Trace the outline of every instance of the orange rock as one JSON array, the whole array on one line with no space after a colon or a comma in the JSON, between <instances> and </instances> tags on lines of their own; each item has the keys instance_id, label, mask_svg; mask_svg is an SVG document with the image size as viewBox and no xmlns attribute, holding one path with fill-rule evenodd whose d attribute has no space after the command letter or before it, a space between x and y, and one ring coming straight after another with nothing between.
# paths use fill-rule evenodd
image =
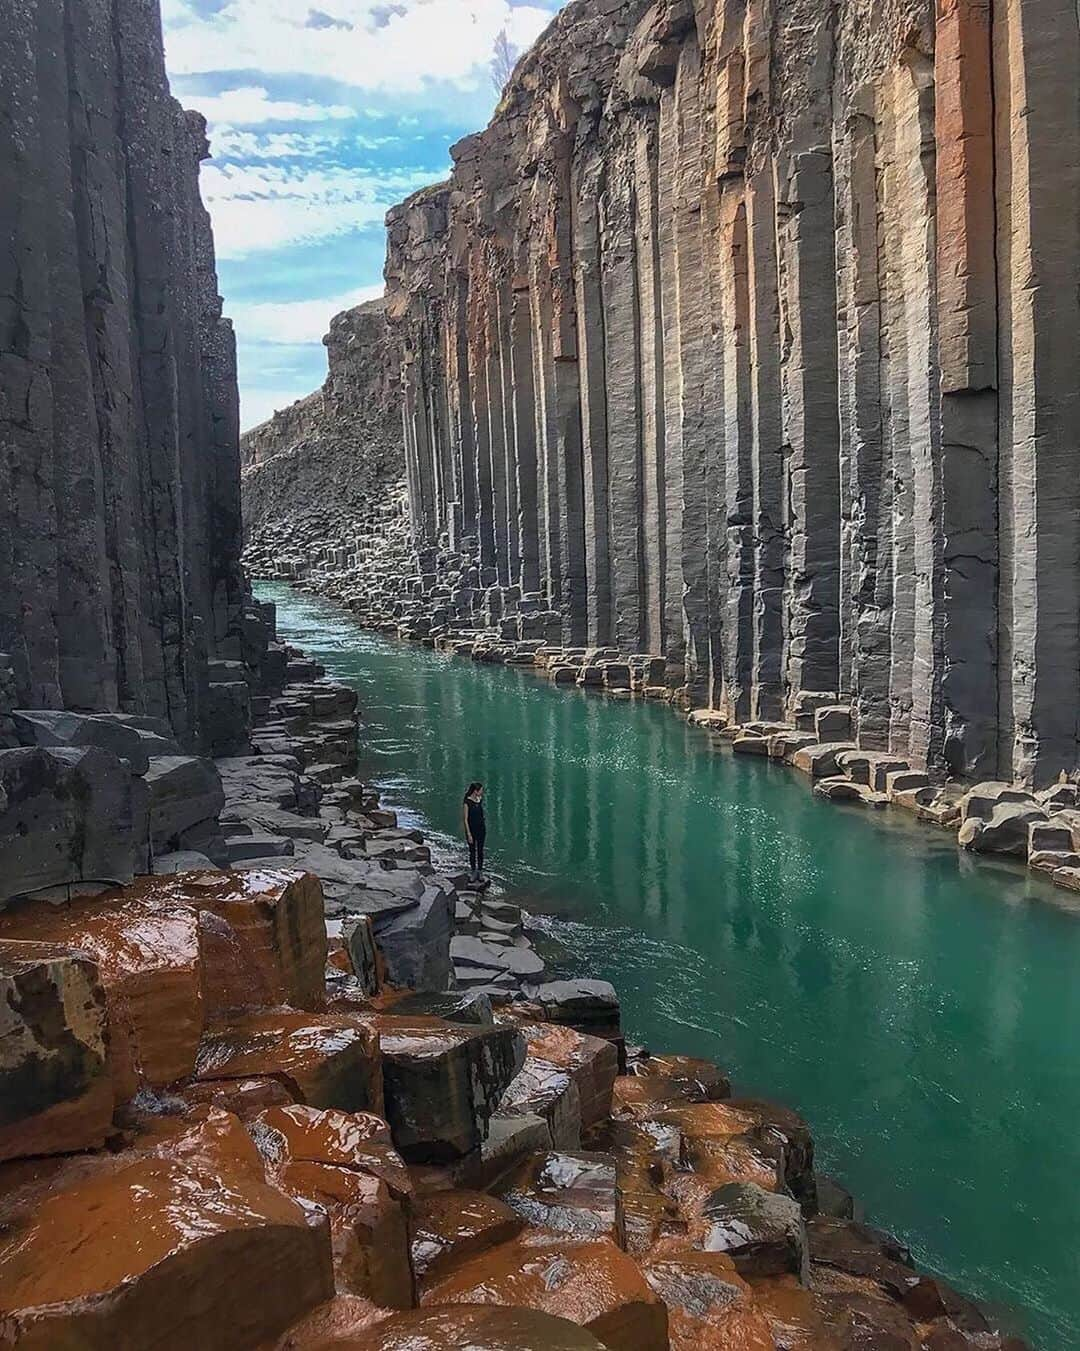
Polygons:
<instances>
[{"instance_id":1,"label":"orange rock","mask_svg":"<svg viewBox=\"0 0 1080 1351\"><path fill-rule=\"evenodd\" d=\"M611 1112L612 1094L618 1071L618 1055L616 1047L609 1041L582 1034L569 1027L546 1023L519 1025L527 1040L527 1053L530 1059L567 1071L577 1086L579 1094L582 1129L586 1130L606 1119Z\"/></svg>"},{"instance_id":2,"label":"orange rock","mask_svg":"<svg viewBox=\"0 0 1080 1351\"><path fill-rule=\"evenodd\" d=\"M195 909L182 905L172 910L149 904L136 892L125 891L59 906L33 900L0 914L0 938L54 944L84 952L95 961L105 993L109 1030L109 1066L118 1102L132 1097L141 1086L164 1087L191 1074L204 1021L199 962L198 918Z\"/></svg>"},{"instance_id":3,"label":"orange rock","mask_svg":"<svg viewBox=\"0 0 1080 1351\"><path fill-rule=\"evenodd\" d=\"M721 1100L730 1097L731 1090L730 1081L712 1061L679 1055L648 1055L634 1062L632 1074L670 1102L696 1103Z\"/></svg>"},{"instance_id":4,"label":"orange rock","mask_svg":"<svg viewBox=\"0 0 1080 1351\"><path fill-rule=\"evenodd\" d=\"M271 1107L293 1105L297 1099L284 1082L270 1078L243 1079L185 1083L176 1093L183 1101L193 1106L212 1106L233 1114L246 1121Z\"/></svg>"},{"instance_id":5,"label":"orange rock","mask_svg":"<svg viewBox=\"0 0 1080 1351\"><path fill-rule=\"evenodd\" d=\"M13 1183L0 1198L0 1340L23 1351L58 1351L64 1347L116 1351L153 1346L161 1351L255 1351L333 1293L327 1224L266 1183L259 1157L238 1120L213 1111L196 1124L171 1123L139 1147L117 1155L99 1154L66 1160L32 1178L4 1173L0 1184Z\"/></svg>"},{"instance_id":6,"label":"orange rock","mask_svg":"<svg viewBox=\"0 0 1080 1351\"><path fill-rule=\"evenodd\" d=\"M466 1189L425 1194L414 1203L412 1214L412 1246L413 1268L418 1281L437 1281L468 1258L516 1237L523 1227L523 1220L503 1202L485 1193Z\"/></svg>"},{"instance_id":7,"label":"orange rock","mask_svg":"<svg viewBox=\"0 0 1080 1351\"><path fill-rule=\"evenodd\" d=\"M270 1077L283 1083L289 1092L309 1106L381 1113L383 1104L381 1067L377 1039L370 1025L349 1015L300 1013L285 1009L247 1013L227 1025L209 1028L199 1048L195 1077L202 1082Z\"/></svg>"},{"instance_id":8,"label":"orange rock","mask_svg":"<svg viewBox=\"0 0 1080 1351\"><path fill-rule=\"evenodd\" d=\"M270 1109L250 1124L250 1131L277 1184L291 1195L319 1204L328 1214L339 1290L364 1297L385 1308L411 1308L415 1303L405 1203L413 1193L406 1167L391 1146L388 1124L373 1115L294 1106Z\"/></svg>"},{"instance_id":9,"label":"orange rock","mask_svg":"<svg viewBox=\"0 0 1080 1351\"><path fill-rule=\"evenodd\" d=\"M260 869L232 873L218 872L167 878L140 879L136 886L147 898L173 905L190 905L202 914L204 994L209 1017L226 1008L288 1005L313 1011L324 1007L327 937L321 884L314 875L293 870Z\"/></svg>"},{"instance_id":10,"label":"orange rock","mask_svg":"<svg viewBox=\"0 0 1080 1351\"><path fill-rule=\"evenodd\" d=\"M470 1351L604 1351L604 1347L590 1333L568 1321L536 1311L518 1308L463 1307L453 1310L443 1309L397 1314L353 1339L321 1344L342 1351L460 1351L464 1347ZM314 1347L305 1346L303 1351L317 1351Z\"/></svg>"},{"instance_id":11,"label":"orange rock","mask_svg":"<svg viewBox=\"0 0 1080 1351\"><path fill-rule=\"evenodd\" d=\"M801 1285L793 1275L754 1279L751 1283L755 1305L765 1318L772 1332L775 1342L786 1351L847 1351L846 1347L828 1330L819 1310L817 1300L812 1292Z\"/></svg>"},{"instance_id":12,"label":"orange rock","mask_svg":"<svg viewBox=\"0 0 1080 1351\"><path fill-rule=\"evenodd\" d=\"M668 1307L671 1351L776 1351L777 1345L765 1316L754 1304L750 1288L737 1274L733 1262L725 1254L704 1252L671 1242L661 1245L641 1264L646 1280Z\"/></svg>"},{"instance_id":13,"label":"orange rock","mask_svg":"<svg viewBox=\"0 0 1080 1351\"><path fill-rule=\"evenodd\" d=\"M588 1328L611 1351L667 1351L667 1310L646 1282L635 1262L608 1240L577 1241L536 1229L526 1231L517 1239L473 1258L422 1294L423 1306L451 1304L492 1304L541 1310Z\"/></svg>"},{"instance_id":14,"label":"orange rock","mask_svg":"<svg viewBox=\"0 0 1080 1351\"><path fill-rule=\"evenodd\" d=\"M51 945L0 941L0 1153L0 1161L22 1156L58 1154L102 1146L113 1115L113 1085L106 1065L107 1037L104 993L95 963L83 954Z\"/></svg>"},{"instance_id":15,"label":"orange rock","mask_svg":"<svg viewBox=\"0 0 1080 1351\"><path fill-rule=\"evenodd\" d=\"M615 1159L606 1153L542 1153L527 1159L500 1182L496 1194L527 1223L577 1238L606 1237L625 1249L626 1241L621 1199L617 1183Z\"/></svg>"},{"instance_id":16,"label":"orange rock","mask_svg":"<svg viewBox=\"0 0 1080 1351\"><path fill-rule=\"evenodd\" d=\"M654 1122L611 1121L601 1135L605 1146L615 1158L622 1209L627 1252L636 1255L648 1252L663 1235L687 1235L688 1226L673 1198L665 1194L664 1187L686 1176L673 1170L682 1157L682 1137L677 1128L662 1126Z\"/></svg>"},{"instance_id":17,"label":"orange rock","mask_svg":"<svg viewBox=\"0 0 1080 1351\"><path fill-rule=\"evenodd\" d=\"M390 1317L390 1311L378 1307L363 1297L347 1294L338 1294L331 1300L317 1307L291 1327L274 1345L273 1351L346 1351L357 1344L357 1340L366 1330Z\"/></svg>"}]
</instances>

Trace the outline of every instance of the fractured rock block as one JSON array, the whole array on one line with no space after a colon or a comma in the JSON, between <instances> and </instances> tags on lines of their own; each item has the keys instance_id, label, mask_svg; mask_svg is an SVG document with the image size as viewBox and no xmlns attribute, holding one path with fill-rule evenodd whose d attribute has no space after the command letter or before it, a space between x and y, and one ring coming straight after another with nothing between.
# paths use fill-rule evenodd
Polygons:
<instances>
[{"instance_id":1,"label":"fractured rock block","mask_svg":"<svg viewBox=\"0 0 1080 1351\"><path fill-rule=\"evenodd\" d=\"M146 789L110 751L96 748L35 748L0 749L0 904L9 898L55 886L83 881L129 883L137 871L145 871L147 854Z\"/></svg>"},{"instance_id":2,"label":"fractured rock block","mask_svg":"<svg viewBox=\"0 0 1080 1351\"><path fill-rule=\"evenodd\" d=\"M131 772L137 775L145 774L151 756L179 755L181 751L166 723L119 714L85 714L50 709L46 710L14 710L11 715L22 743L29 746L78 748L97 747L127 761Z\"/></svg>"},{"instance_id":3,"label":"fractured rock block","mask_svg":"<svg viewBox=\"0 0 1080 1351\"><path fill-rule=\"evenodd\" d=\"M322 1108L336 1108L346 1112L369 1111L381 1114L383 1103L382 1071L377 1038L372 1028L359 1018L341 1014L307 1014L285 1009L249 1013L208 1029L200 1045L194 1078L203 1082L258 1078L278 1079L302 1104Z\"/></svg>"},{"instance_id":4,"label":"fractured rock block","mask_svg":"<svg viewBox=\"0 0 1080 1351\"><path fill-rule=\"evenodd\" d=\"M109 1066L118 1102L131 1097L143 1086L164 1087L190 1075L204 1023L197 912L188 906L150 905L136 892L123 891L56 907L40 901L28 901L0 914L0 939L60 945L87 954L96 964L105 995L109 1029Z\"/></svg>"},{"instance_id":5,"label":"fractured rock block","mask_svg":"<svg viewBox=\"0 0 1080 1351\"><path fill-rule=\"evenodd\" d=\"M58 1347L115 1348L159 1346L164 1351L182 1351L195 1346L211 1351L256 1351L333 1293L333 1277L325 1217L308 1211L267 1183L258 1154L235 1117L212 1111L204 1120L124 1153L77 1157L20 1178L0 1198L0 1316L8 1342L24 1351L55 1351Z\"/></svg>"},{"instance_id":6,"label":"fractured rock block","mask_svg":"<svg viewBox=\"0 0 1080 1351\"><path fill-rule=\"evenodd\" d=\"M297 1106L271 1109L252 1121L248 1128L278 1186L291 1196L318 1204L328 1215L338 1289L365 1297L384 1308L408 1308L415 1305L406 1209L414 1190L403 1163L390 1144L389 1127L377 1117Z\"/></svg>"},{"instance_id":7,"label":"fractured rock block","mask_svg":"<svg viewBox=\"0 0 1080 1351\"><path fill-rule=\"evenodd\" d=\"M766 1276L793 1273L805 1283L809 1273L806 1231L799 1205L792 1199L779 1193L766 1191L752 1183L733 1183L717 1189L706 1204L705 1217L710 1225L703 1244L706 1251L727 1253L743 1276Z\"/></svg>"},{"instance_id":8,"label":"fractured rock block","mask_svg":"<svg viewBox=\"0 0 1080 1351\"><path fill-rule=\"evenodd\" d=\"M642 1270L650 1286L664 1302L668 1310L671 1351L728 1351L736 1347L752 1351L772 1351L776 1345L767 1318L755 1304L751 1288L741 1278L728 1254L695 1250L674 1239L662 1242L642 1263Z\"/></svg>"},{"instance_id":9,"label":"fractured rock block","mask_svg":"<svg viewBox=\"0 0 1080 1351\"><path fill-rule=\"evenodd\" d=\"M165 852L181 833L203 822L216 819L223 808L225 799L220 776L212 761L188 756L154 756L150 761L144 778L150 793L149 819L151 843L156 851Z\"/></svg>"},{"instance_id":10,"label":"fractured rock block","mask_svg":"<svg viewBox=\"0 0 1080 1351\"><path fill-rule=\"evenodd\" d=\"M487 1135L489 1121L525 1059L525 1039L512 1028L493 1028L444 1022L440 1019L379 1014L366 1019L381 1048L386 1098L386 1112L397 1148L409 1161L441 1163L465 1157L479 1148Z\"/></svg>"},{"instance_id":11,"label":"fractured rock block","mask_svg":"<svg viewBox=\"0 0 1080 1351\"><path fill-rule=\"evenodd\" d=\"M576 1238L605 1237L625 1249L626 1237L615 1159L604 1153L549 1153L533 1156L500 1181L496 1193L521 1219L533 1227L567 1234Z\"/></svg>"},{"instance_id":12,"label":"fractured rock block","mask_svg":"<svg viewBox=\"0 0 1080 1351\"><path fill-rule=\"evenodd\" d=\"M635 1262L607 1239L576 1240L536 1230L526 1230L522 1235L463 1264L443 1280L433 1284L422 1295L423 1307L437 1307L441 1315L446 1305L497 1305L538 1310L568 1319L592 1332L609 1351L668 1351L667 1309L647 1284Z\"/></svg>"},{"instance_id":13,"label":"fractured rock block","mask_svg":"<svg viewBox=\"0 0 1080 1351\"><path fill-rule=\"evenodd\" d=\"M483 1192L464 1190L437 1191L418 1198L413 1204L411 1222L413 1267L418 1281L438 1281L457 1266L480 1253L514 1238L522 1231L525 1221L504 1202Z\"/></svg>"},{"instance_id":14,"label":"fractured rock block","mask_svg":"<svg viewBox=\"0 0 1080 1351\"><path fill-rule=\"evenodd\" d=\"M104 993L94 961L81 953L46 944L0 941L0 1161L27 1156L59 1154L102 1147L110 1127L114 1104L112 1083L107 1067L107 1029Z\"/></svg>"}]
</instances>

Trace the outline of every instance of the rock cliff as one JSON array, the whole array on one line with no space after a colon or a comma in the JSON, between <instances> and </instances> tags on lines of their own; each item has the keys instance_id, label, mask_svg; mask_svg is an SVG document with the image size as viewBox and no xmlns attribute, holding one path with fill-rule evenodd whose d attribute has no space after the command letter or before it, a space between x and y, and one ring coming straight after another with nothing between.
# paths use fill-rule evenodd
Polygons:
<instances>
[{"instance_id":1,"label":"rock cliff","mask_svg":"<svg viewBox=\"0 0 1080 1351\"><path fill-rule=\"evenodd\" d=\"M404 462L400 390L401 358L396 336L387 326L386 301L380 298L336 316L324 341L328 351L329 376L322 388L243 436L243 515L249 560L261 575L293 576L308 559L319 559L323 550L349 552L352 537L378 518L385 504L401 494Z\"/></svg>"},{"instance_id":2,"label":"rock cliff","mask_svg":"<svg viewBox=\"0 0 1080 1351\"><path fill-rule=\"evenodd\" d=\"M188 746L205 740L210 661L242 658L243 614L237 396L233 332L220 310L210 221L198 195L198 169L208 152L203 118L184 111L170 95L164 68L159 8L148 0L10 0L0 34L0 573L0 699L8 707L117 711L161 719Z\"/></svg>"},{"instance_id":3,"label":"rock cliff","mask_svg":"<svg viewBox=\"0 0 1080 1351\"><path fill-rule=\"evenodd\" d=\"M851 705L858 744L939 774L1049 782L1080 764L1080 479L1074 464L1080 405L1075 359L1080 320L1080 23L1069 0L713 0L572 0L520 66L489 128L455 146L451 181L420 193L389 215L388 298L403 348L406 455L415 542L473 560L478 582L558 612L561 642L660 655L690 704L716 708L733 723L787 721L820 702Z\"/></svg>"}]
</instances>

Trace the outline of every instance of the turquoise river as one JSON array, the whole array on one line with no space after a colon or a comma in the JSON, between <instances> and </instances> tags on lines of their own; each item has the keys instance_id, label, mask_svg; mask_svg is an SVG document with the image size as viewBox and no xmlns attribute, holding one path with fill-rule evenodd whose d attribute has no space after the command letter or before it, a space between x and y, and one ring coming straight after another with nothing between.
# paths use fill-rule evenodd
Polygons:
<instances>
[{"instance_id":1,"label":"turquoise river","mask_svg":"<svg viewBox=\"0 0 1080 1351\"><path fill-rule=\"evenodd\" d=\"M366 634L344 610L267 584L258 594L278 602L279 631L359 691L364 720L363 769L407 819L422 824L434 845L454 846L464 784L475 777L487 784L490 867L512 896L543 916L570 972L609 979L621 993L627 1035L650 1046L713 1058L729 1069L740 1088L796 1106L814 1129L819 1163L859 1196L869 1218L908 1240L920 1262L988 1302L1042 1351L1080 1349L1080 1050L1080 915L1062 894L1011 865L963 857L949 837L892 811L871 814L819 802L796 771L733 755L661 706L554 688L530 673L451 658Z\"/></svg>"}]
</instances>

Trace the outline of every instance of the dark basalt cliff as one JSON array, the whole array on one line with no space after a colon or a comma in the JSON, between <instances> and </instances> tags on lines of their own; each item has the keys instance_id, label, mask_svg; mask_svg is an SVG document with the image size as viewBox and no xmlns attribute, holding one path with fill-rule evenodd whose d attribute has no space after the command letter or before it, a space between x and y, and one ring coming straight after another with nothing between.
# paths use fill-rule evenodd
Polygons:
<instances>
[{"instance_id":1,"label":"dark basalt cliff","mask_svg":"<svg viewBox=\"0 0 1080 1351\"><path fill-rule=\"evenodd\" d=\"M574 0L522 63L488 130L455 146L453 178L390 213L388 270L390 309L402 332L407 463L416 542L476 560L481 581L560 612L562 643L659 654L690 705L716 708L732 723L788 721L823 702L851 705L857 742L938 774L1048 782L1080 765L1080 477L1075 470L1080 413L1080 29L1074 0L658 0Z\"/></svg>"},{"instance_id":2,"label":"dark basalt cliff","mask_svg":"<svg viewBox=\"0 0 1080 1351\"><path fill-rule=\"evenodd\" d=\"M0 694L11 706L128 712L165 719L184 743L196 744L203 734L201 704L212 659L241 659L243 615L237 397L233 332L221 315L210 223L198 191L198 165L207 153L204 121L171 98L164 68L159 7L150 0L6 0L0 29L0 578Z\"/></svg>"}]
</instances>

